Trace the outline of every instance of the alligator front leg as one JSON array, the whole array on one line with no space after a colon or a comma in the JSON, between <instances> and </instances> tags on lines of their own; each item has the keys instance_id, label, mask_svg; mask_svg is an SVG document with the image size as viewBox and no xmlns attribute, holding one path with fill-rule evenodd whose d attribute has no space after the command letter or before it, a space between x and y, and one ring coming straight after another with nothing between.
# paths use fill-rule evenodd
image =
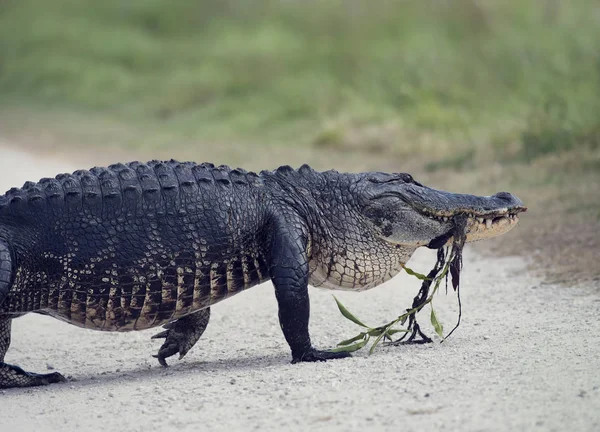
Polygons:
<instances>
[{"instance_id":1,"label":"alligator front leg","mask_svg":"<svg viewBox=\"0 0 600 432\"><path fill-rule=\"evenodd\" d=\"M281 328L292 352L292 363L323 361L340 358L349 357L350 353L342 352L337 353L317 350L312 346L308 330L310 311L310 302L308 292L308 259L306 251L307 238L305 233L300 230L297 225L288 226L284 226L275 230L272 242L270 272L272 281L274 285L279 308L279 319Z\"/></svg>"},{"instance_id":2,"label":"alligator front leg","mask_svg":"<svg viewBox=\"0 0 600 432\"><path fill-rule=\"evenodd\" d=\"M153 336L152 339L165 338L165 341L159 350L158 354L154 356L162 366L167 367L168 365L165 359L179 352L179 359L183 358L199 339L205 330L208 324L210 316L210 308L206 308L167 324L163 326L166 330Z\"/></svg>"},{"instance_id":3,"label":"alligator front leg","mask_svg":"<svg viewBox=\"0 0 600 432\"><path fill-rule=\"evenodd\" d=\"M66 380L61 374L57 372L46 374L39 374L27 372L17 366L4 363L4 358L10 344L11 338L11 319L0 319L0 388L27 387L44 385L66 381Z\"/></svg>"}]
</instances>

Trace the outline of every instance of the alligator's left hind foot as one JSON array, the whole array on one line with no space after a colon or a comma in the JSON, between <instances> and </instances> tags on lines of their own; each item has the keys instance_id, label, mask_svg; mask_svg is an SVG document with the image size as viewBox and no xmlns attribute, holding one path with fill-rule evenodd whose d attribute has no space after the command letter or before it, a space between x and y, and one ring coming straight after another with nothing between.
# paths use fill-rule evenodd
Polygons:
<instances>
[{"instance_id":1,"label":"alligator's left hind foot","mask_svg":"<svg viewBox=\"0 0 600 432\"><path fill-rule=\"evenodd\" d=\"M158 359L159 363L164 367L168 366L165 359L178 353L180 354L179 359L183 358L199 339L205 330L208 324L210 316L210 308L206 308L199 311L162 326L167 330L153 336L152 339L165 338L165 341L159 350L158 354L153 356Z\"/></svg>"},{"instance_id":2,"label":"alligator's left hind foot","mask_svg":"<svg viewBox=\"0 0 600 432\"><path fill-rule=\"evenodd\" d=\"M28 387L45 385L67 381L64 376L57 372L42 374L27 372L20 368L20 367L0 362L0 388Z\"/></svg>"},{"instance_id":3,"label":"alligator's left hind foot","mask_svg":"<svg viewBox=\"0 0 600 432\"><path fill-rule=\"evenodd\" d=\"M27 372L17 366L4 363L5 354L10 345L11 337L11 319L0 319L0 389L5 388L38 386L62 382L66 381L65 377L59 373L39 374Z\"/></svg>"}]
</instances>

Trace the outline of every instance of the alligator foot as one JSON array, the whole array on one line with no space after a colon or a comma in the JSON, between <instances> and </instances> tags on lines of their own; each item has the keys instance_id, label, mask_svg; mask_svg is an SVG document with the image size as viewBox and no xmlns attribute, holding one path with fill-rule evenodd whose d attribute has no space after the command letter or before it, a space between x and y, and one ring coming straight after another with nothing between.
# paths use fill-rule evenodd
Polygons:
<instances>
[{"instance_id":1,"label":"alligator foot","mask_svg":"<svg viewBox=\"0 0 600 432\"><path fill-rule=\"evenodd\" d=\"M65 382L66 378L64 376L57 372L46 374L40 374L27 372L17 366L12 365L0 362L0 388L27 387L47 385L54 383Z\"/></svg>"},{"instance_id":2,"label":"alligator foot","mask_svg":"<svg viewBox=\"0 0 600 432\"><path fill-rule=\"evenodd\" d=\"M311 362L324 361L343 358L351 357L351 354L347 352L334 352L317 350L312 348L306 352L299 355L293 355L292 364L303 362Z\"/></svg>"},{"instance_id":3,"label":"alligator foot","mask_svg":"<svg viewBox=\"0 0 600 432\"><path fill-rule=\"evenodd\" d=\"M200 311L184 317L163 326L166 330L153 336L152 339L165 338L165 341L159 350L158 354L154 355L162 366L167 367L168 365L165 359L179 353L179 359L182 359L195 344L204 332L208 324L210 316L210 309L207 308Z\"/></svg>"}]
</instances>

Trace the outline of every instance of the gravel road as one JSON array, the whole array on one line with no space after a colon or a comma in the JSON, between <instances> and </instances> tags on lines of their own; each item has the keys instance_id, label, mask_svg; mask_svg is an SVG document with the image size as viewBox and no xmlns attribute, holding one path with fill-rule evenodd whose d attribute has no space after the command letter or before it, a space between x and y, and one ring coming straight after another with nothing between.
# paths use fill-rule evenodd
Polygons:
<instances>
[{"instance_id":1,"label":"gravel road","mask_svg":"<svg viewBox=\"0 0 600 432\"><path fill-rule=\"evenodd\" d=\"M47 317L29 315L13 322L13 342L5 360L32 371L58 370L70 378L68 383L43 388L0 390L0 431L183 431L310 430L344 431L353 430L386 431L600 431L600 291L597 286L564 287L546 284L526 273L524 258L483 258L466 248L462 290L463 318L460 328L444 343L378 349L372 356L359 351L353 358L316 364L291 365L288 348L279 329L275 296L269 282L215 306L209 327L200 342L183 360L171 360L172 366L164 370L151 356L161 343L149 339L159 329L123 334L86 331ZM370 324L383 324L409 305L420 283L403 273L381 287L360 294L337 292L348 308ZM359 331L338 313L330 291L312 289L311 337L318 347L330 347ZM42 160L14 150L0 149L0 190L31 180L78 168L65 161ZM457 318L456 297L451 292L436 299L436 312L448 331ZM417 252L409 265L426 273L433 263L435 256L427 250ZM426 312L420 318L429 334L433 334ZM509 236L520 236L518 227Z\"/></svg>"}]
</instances>

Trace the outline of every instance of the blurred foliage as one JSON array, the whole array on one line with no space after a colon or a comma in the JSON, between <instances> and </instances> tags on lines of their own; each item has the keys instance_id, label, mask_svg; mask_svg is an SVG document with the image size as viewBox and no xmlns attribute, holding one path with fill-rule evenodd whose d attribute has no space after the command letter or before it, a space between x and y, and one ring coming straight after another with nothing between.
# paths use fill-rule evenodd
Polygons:
<instances>
[{"instance_id":1,"label":"blurred foliage","mask_svg":"<svg viewBox=\"0 0 600 432\"><path fill-rule=\"evenodd\" d=\"M430 169L471 166L477 151L494 151L505 159L531 160L548 153L600 146L600 4L599 0L486 0L361 1L357 0L302 1L284 0L168 0L0 0L0 97L5 105L14 101L95 112L111 112L128 121L157 124L189 137L246 140L275 138L284 143L353 148L365 136L370 139L365 151L427 150L409 143L407 137L435 136L443 140L468 141L456 151L451 146L435 155L444 158ZM507 148L517 140L518 147L510 153ZM372 133L373 127L385 129L383 134Z\"/></svg>"}]
</instances>

